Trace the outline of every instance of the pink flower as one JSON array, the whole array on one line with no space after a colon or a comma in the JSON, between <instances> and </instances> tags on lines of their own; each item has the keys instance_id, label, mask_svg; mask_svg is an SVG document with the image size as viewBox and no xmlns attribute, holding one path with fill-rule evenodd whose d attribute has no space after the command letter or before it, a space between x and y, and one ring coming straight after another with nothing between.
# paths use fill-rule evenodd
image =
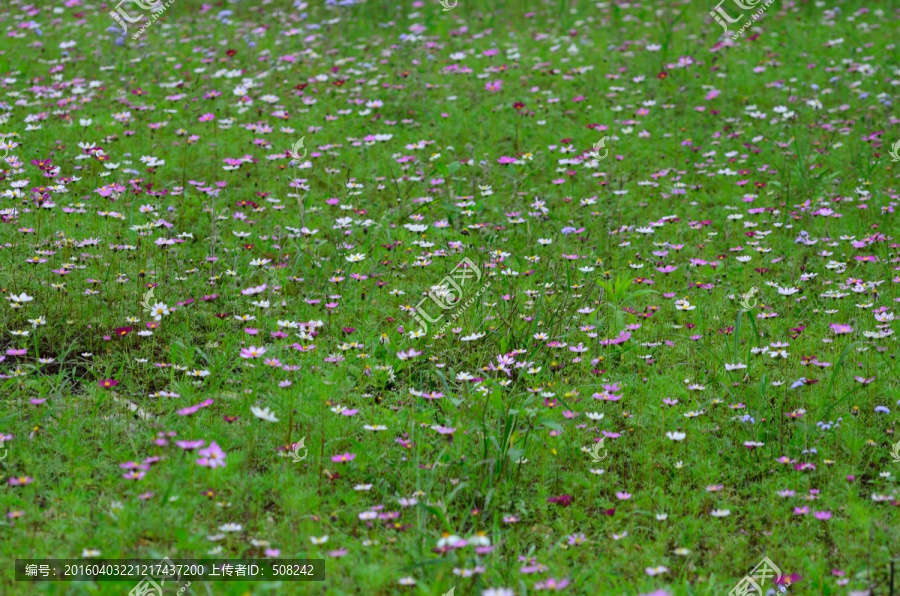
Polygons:
<instances>
[{"instance_id":1,"label":"pink flower","mask_svg":"<svg viewBox=\"0 0 900 596\"><path fill-rule=\"evenodd\" d=\"M227 454L221 449L214 440L206 449L202 449L198 452L202 457L195 462L199 465L205 467L215 468L220 467L225 467L226 464L225 459Z\"/></svg>"},{"instance_id":2,"label":"pink flower","mask_svg":"<svg viewBox=\"0 0 900 596\"><path fill-rule=\"evenodd\" d=\"M502 88L502 80L496 80L494 81L490 81L485 84L485 90L492 92L499 92Z\"/></svg>"},{"instance_id":3,"label":"pink flower","mask_svg":"<svg viewBox=\"0 0 900 596\"><path fill-rule=\"evenodd\" d=\"M829 326L834 333L838 335L852 333L854 329L850 325L844 324L833 323L829 325Z\"/></svg>"},{"instance_id":4,"label":"pink flower","mask_svg":"<svg viewBox=\"0 0 900 596\"><path fill-rule=\"evenodd\" d=\"M351 461L356 458L356 454L346 453L335 455L331 457L332 461L338 463Z\"/></svg>"},{"instance_id":5,"label":"pink flower","mask_svg":"<svg viewBox=\"0 0 900 596\"><path fill-rule=\"evenodd\" d=\"M266 348L262 347L250 346L247 348L242 348L240 351L240 357L245 359L258 358L262 356L266 352Z\"/></svg>"},{"instance_id":6,"label":"pink flower","mask_svg":"<svg viewBox=\"0 0 900 596\"><path fill-rule=\"evenodd\" d=\"M535 583L535 590L542 591L540 590L560 591L567 587L571 581L567 579L558 580L554 578L548 578L546 581Z\"/></svg>"}]
</instances>

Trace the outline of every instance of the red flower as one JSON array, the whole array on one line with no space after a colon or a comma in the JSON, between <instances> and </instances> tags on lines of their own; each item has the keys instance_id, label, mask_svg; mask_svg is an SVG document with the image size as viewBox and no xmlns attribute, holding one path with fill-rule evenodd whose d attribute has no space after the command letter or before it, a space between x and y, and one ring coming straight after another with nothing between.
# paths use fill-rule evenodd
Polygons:
<instances>
[{"instance_id":1,"label":"red flower","mask_svg":"<svg viewBox=\"0 0 900 596\"><path fill-rule=\"evenodd\" d=\"M559 496L551 497L547 499L548 503L555 503L565 507L569 506L573 500L573 496L565 494Z\"/></svg>"}]
</instances>

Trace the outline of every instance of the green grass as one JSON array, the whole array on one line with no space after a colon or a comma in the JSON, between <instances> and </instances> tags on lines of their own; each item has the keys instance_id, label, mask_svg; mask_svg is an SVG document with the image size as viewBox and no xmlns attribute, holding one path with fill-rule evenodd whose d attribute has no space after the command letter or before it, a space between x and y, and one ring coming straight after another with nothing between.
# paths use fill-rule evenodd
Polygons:
<instances>
[{"instance_id":1,"label":"green grass","mask_svg":"<svg viewBox=\"0 0 900 596\"><path fill-rule=\"evenodd\" d=\"M842 12L830 19L824 3L773 4L733 47L714 47L721 29L707 16L713 3L584 3L460 0L456 8L371 1L354 7L294 9L289 2L223 4L201 13L201 2L178 0L140 38L117 45L108 6L44 4L31 16L18 3L0 8L8 34L0 48L0 131L17 144L0 163L0 287L5 298L31 296L21 308L0 304L0 435L13 435L0 466L0 510L0 549L1 558L79 558L89 548L108 558L263 558L268 547L284 558L326 558L325 583L193 582L188 594L247 594L475 594L502 586L529 595L550 578L569 580L567 594L725 594L766 555L790 578L792 594L893 593L890 566L899 545L897 466L890 457L900 405L897 351L894 322L876 320L899 302L896 168L888 152L897 140L895 3L836 2ZM454 309L426 303L427 315L445 314L419 336L412 308L465 257L477 265L482 279L465 283ZM23 583L8 564L0 576L0 593L123 594L136 583ZM225 450L227 466L206 468L173 441L202 439ZM491 542L493 552L436 549L446 535ZM160 457L140 480L128 480L119 464ZM142 338L153 318L141 302L176 308ZM606 159L572 164L605 136ZM303 136L309 168L283 156ZM303 438L309 456L295 464L282 450ZM606 459L595 464L585 450L602 437ZM755 351L785 341L786 359ZM760 290L749 313L738 302L753 286ZM284 324L319 320L314 336ZM114 201L95 192L114 182L123 186ZM266 346L262 359L239 356L249 346ZM425 26L424 38L401 41L414 25ZM278 422L256 418L253 407L269 408ZM78 143L94 143L109 157L92 156ZM50 180L33 159L60 167ZM379 505L390 519L361 519ZM516 365L497 369L514 349ZM249 157L235 170L223 160ZM818 243L796 243L802 230ZM41 33L20 26L33 18Z\"/></svg>"}]
</instances>

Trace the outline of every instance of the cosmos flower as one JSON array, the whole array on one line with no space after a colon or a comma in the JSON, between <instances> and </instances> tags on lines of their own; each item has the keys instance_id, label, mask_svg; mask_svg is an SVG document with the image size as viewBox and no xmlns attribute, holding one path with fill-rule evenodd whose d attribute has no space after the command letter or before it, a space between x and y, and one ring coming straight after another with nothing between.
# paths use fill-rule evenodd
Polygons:
<instances>
[{"instance_id":1,"label":"cosmos flower","mask_svg":"<svg viewBox=\"0 0 900 596\"><path fill-rule=\"evenodd\" d=\"M200 458L196 460L196 463L201 466L210 468L225 467L227 462L225 460L227 455L218 445L215 441L212 441L207 448L199 450Z\"/></svg>"},{"instance_id":2,"label":"cosmos flower","mask_svg":"<svg viewBox=\"0 0 900 596\"><path fill-rule=\"evenodd\" d=\"M249 347L240 349L240 357L245 359L249 359L260 358L265 354L267 350L263 347L249 346Z\"/></svg>"},{"instance_id":3,"label":"cosmos flower","mask_svg":"<svg viewBox=\"0 0 900 596\"><path fill-rule=\"evenodd\" d=\"M264 408L260 408L256 406L252 406L251 411L255 417L265 421L274 423L279 421L275 415L268 407Z\"/></svg>"}]
</instances>

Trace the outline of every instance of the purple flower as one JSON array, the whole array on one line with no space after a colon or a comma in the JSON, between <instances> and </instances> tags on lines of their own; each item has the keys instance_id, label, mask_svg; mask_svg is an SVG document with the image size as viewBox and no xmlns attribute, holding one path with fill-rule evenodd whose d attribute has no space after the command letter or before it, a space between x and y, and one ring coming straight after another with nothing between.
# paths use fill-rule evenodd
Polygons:
<instances>
[{"instance_id":1,"label":"purple flower","mask_svg":"<svg viewBox=\"0 0 900 596\"><path fill-rule=\"evenodd\" d=\"M854 329L850 325L844 324L833 323L829 325L829 326L834 333L838 335L852 333Z\"/></svg>"},{"instance_id":2,"label":"purple flower","mask_svg":"<svg viewBox=\"0 0 900 596\"><path fill-rule=\"evenodd\" d=\"M202 457L195 462L199 465L205 467L215 468L220 467L225 467L226 463L225 462L226 454L218 445L214 440L206 449L202 449L198 452Z\"/></svg>"},{"instance_id":3,"label":"purple flower","mask_svg":"<svg viewBox=\"0 0 900 596\"><path fill-rule=\"evenodd\" d=\"M197 449L201 447L205 444L205 440L199 439L201 440L187 441L176 441L175 444L179 447L184 450L192 450Z\"/></svg>"}]
</instances>

